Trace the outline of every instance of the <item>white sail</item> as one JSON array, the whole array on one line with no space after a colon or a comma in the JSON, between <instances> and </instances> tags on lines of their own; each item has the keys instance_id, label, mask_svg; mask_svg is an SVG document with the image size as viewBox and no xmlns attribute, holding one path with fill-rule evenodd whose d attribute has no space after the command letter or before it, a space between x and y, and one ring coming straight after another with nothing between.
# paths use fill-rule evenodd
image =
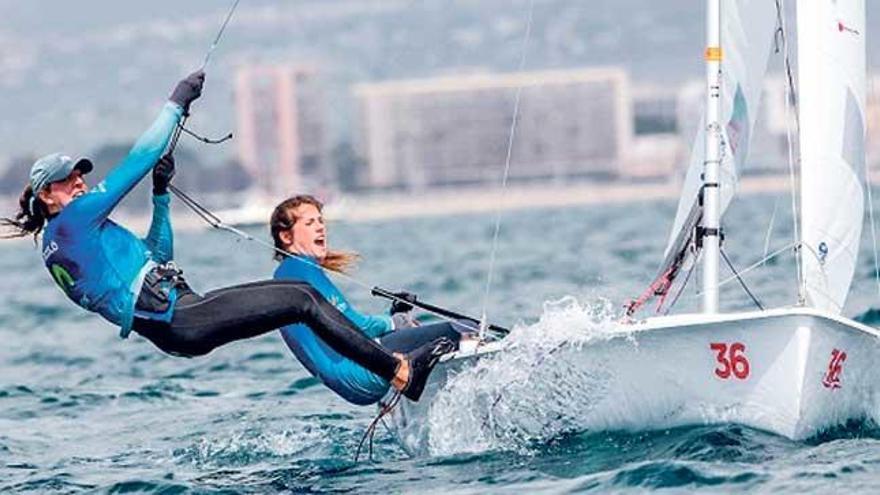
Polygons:
<instances>
[{"instance_id":1,"label":"white sail","mask_svg":"<svg viewBox=\"0 0 880 495\"><path fill-rule=\"evenodd\" d=\"M865 50L865 17L864 0L837 0L833 1L802 1L797 4L799 67L802 179L801 178L802 265L806 302L810 306L838 313L842 310L854 272L862 228L864 205L866 55Z\"/></svg>"},{"instance_id":2,"label":"white sail","mask_svg":"<svg viewBox=\"0 0 880 495\"><path fill-rule=\"evenodd\" d=\"M757 116L764 78L773 40L777 18L775 2L771 0L736 0L722 2L722 30L721 35L723 55L722 68L722 96L721 121L727 124L722 128L724 146L721 167L721 210L722 214L734 196L737 182L737 168L742 166L747 156L750 140ZM688 169L674 224L665 253L667 257L680 234L702 187L701 175L705 165L705 112L691 151Z\"/></svg>"}]
</instances>

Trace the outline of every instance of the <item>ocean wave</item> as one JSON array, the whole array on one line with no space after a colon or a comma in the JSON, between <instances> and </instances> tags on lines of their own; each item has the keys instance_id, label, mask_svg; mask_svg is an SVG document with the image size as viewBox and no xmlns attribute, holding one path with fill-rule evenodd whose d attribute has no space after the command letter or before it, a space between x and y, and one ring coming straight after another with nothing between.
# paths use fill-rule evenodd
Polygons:
<instances>
[{"instance_id":1,"label":"ocean wave","mask_svg":"<svg viewBox=\"0 0 880 495\"><path fill-rule=\"evenodd\" d=\"M30 364L34 365L49 366L56 366L66 368L87 368L95 362L94 358L81 356L73 356L53 350L49 351L44 350L40 351L34 351L16 358L11 361L12 364L17 366Z\"/></svg>"},{"instance_id":2,"label":"ocean wave","mask_svg":"<svg viewBox=\"0 0 880 495\"><path fill-rule=\"evenodd\" d=\"M174 455L177 461L192 463L202 467L220 467L245 466L269 459L297 457L312 449L329 441L329 432L319 424L303 423L293 428L280 431L269 432L253 429L233 433L226 437L202 438L189 447L175 450Z\"/></svg>"},{"instance_id":3,"label":"ocean wave","mask_svg":"<svg viewBox=\"0 0 880 495\"><path fill-rule=\"evenodd\" d=\"M636 487L654 489L665 489L689 487L698 488L725 485L724 490L732 490L734 485L738 485L757 482L766 479L766 475L748 471L726 475L720 474L714 474L704 471L704 466L678 461L661 461L659 462L649 462L625 468L615 474L610 484L621 487Z\"/></svg>"}]
</instances>

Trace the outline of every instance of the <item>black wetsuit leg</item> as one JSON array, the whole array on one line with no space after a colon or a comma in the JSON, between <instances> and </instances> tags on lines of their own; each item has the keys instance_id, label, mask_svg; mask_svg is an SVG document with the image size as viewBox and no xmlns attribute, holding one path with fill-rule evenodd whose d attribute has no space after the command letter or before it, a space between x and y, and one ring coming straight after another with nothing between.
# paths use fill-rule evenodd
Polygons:
<instances>
[{"instance_id":1,"label":"black wetsuit leg","mask_svg":"<svg viewBox=\"0 0 880 495\"><path fill-rule=\"evenodd\" d=\"M447 322L443 322L396 330L385 335L380 338L380 342L383 347L393 352L408 353L427 343L434 341L441 337L445 337L454 343L456 351L463 334L470 331L465 327Z\"/></svg>"},{"instance_id":2,"label":"black wetsuit leg","mask_svg":"<svg viewBox=\"0 0 880 495\"><path fill-rule=\"evenodd\" d=\"M187 356L203 355L227 343L257 336L290 324L305 323L324 341L336 351L390 382L394 378L399 360L364 334L309 284L290 280L269 280L225 288L210 292L201 296L183 287L175 305L171 323L135 318L134 330L169 354Z\"/></svg>"}]
</instances>

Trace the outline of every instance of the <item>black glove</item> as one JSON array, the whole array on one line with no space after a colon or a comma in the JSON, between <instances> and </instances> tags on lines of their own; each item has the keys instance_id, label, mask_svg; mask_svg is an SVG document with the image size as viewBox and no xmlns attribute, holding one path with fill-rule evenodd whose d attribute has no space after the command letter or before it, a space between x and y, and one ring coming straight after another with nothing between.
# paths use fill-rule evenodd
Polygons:
<instances>
[{"instance_id":1,"label":"black glove","mask_svg":"<svg viewBox=\"0 0 880 495\"><path fill-rule=\"evenodd\" d=\"M398 313L406 313L413 310L413 306L407 302L415 302L418 295L404 291L393 293L393 295L399 299L393 301L390 308L390 314L394 315Z\"/></svg>"},{"instance_id":2,"label":"black glove","mask_svg":"<svg viewBox=\"0 0 880 495\"><path fill-rule=\"evenodd\" d=\"M205 79L205 75L204 71L200 70L191 74L179 82L175 88L169 99L183 108L185 114L189 114L189 108L191 103L200 97Z\"/></svg>"},{"instance_id":3,"label":"black glove","mask_svg":"<svg viewBox=\"0 0 880 495\"><path fill-rule=\"evenodd\" d=\"M154 167L152 172L153 186L153 195L165 195L168 191L168 186L175 173L175 162L173 156L169 154L165 154Z\"/></svg>"}]
</instances>

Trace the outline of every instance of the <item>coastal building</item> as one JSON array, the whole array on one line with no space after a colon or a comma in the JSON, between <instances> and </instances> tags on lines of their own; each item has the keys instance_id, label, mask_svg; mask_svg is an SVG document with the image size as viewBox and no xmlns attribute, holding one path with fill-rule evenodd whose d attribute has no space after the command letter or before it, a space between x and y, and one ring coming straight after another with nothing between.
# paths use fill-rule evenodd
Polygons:
<instances>
[{"instance_id":1,"label":"coastal building","mask_svg":"<svg viewBox=\"0 0 880 495\"><path fill-rule=\"evenodd\" d=\"M636 179L663 180L673 174L677 166L685 162L688 149L679 132L678 93L675 89L659 86L640 85L632 90L633 124L634 133L630 145L625 151L619 173L623 178Z\"/></svg>"},{"instance_id":2,"label":"coastal building","mask_svg":"<svg viewBox=\"0 0 880 495\"><path fill-rule=\"evenodd\" d=\"M368 166L363 186L417 190L432 187L465 184L498 184L503 174L517 94L520 94L518 123L511 153L510 181L561 181L573 177L615 177L619 175L622 160L632 141L633 125L628 78L621 68L597 68L593 69L505 74L487 74L358 85L354 91L359 111L358 149Z\"/></svg>"},{"instance_id":3,"label":"coastal building","mask_svg":"<svg viewBox=\"0 0 880 495\"><path fill-rule=\"evenodd\" d=\"M274 200L331 181L330 167L326 166L325 121L322 104L322 97L316 71L313 67L278 65L246 65L238 68L235 80L238 154L243 167L252 175L257 192L266 199Z\"/></svg>"},{"instance_id":4,"label":"coastal building","mask_svg":"<svg viewBox=\"0 0 880 495\"><path fill-rule=\"evenodd\" d=\"M634 135L678 134L679 121L678 108L678 90L667 86L639 85L632 89L634 128Z\"/></svg>"}]
</instances>

